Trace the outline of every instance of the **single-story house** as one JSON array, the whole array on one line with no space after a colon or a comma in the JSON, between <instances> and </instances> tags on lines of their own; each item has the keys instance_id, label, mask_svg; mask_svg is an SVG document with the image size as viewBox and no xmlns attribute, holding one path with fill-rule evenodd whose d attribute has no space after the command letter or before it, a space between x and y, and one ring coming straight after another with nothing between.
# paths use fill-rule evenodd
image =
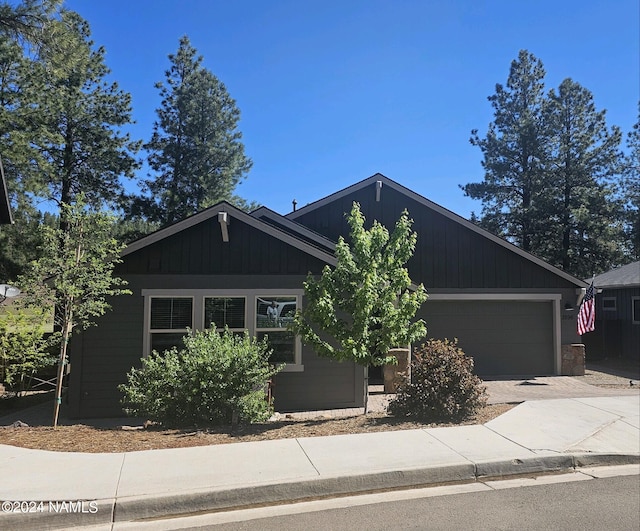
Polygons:
<instances>
[{"instance_id":1,"label":"single-story house","mask_svg":"<svg viewBox=\"0 0 640 531\"><path fill-rule=\"evenodd\" d=\"M392 229L404 208L408 210L418 234L418 247L408 266L412 282L424 284L430 296L418 315L426 321L429 337L457 337L462 348L475 359L476 372L481 375L544 375L561 373L561 345L578 342L575 323L577 297L588 284L563 272L382 175L378 174L283 216L264 207L248 214L224 202L129 244L115 273L128 281L133 295L114 298L111 311L99 319L98 326L77 334L71 344L70 413L78 417L120 415L118 384L124 382L126 372L152 351L179 343L187 328L204 328L214 324L269 337L277 361L286 363L285 369L274 378L274 394L276 410L324 409L363 406L364 368L348 362L339 363L320 357L285 329L292 312L303 304L303 283L308 273L319 274L326 264L335 265L334 250L338 237L350 234L344 217L356 200L370 224L375 219Z\"/></svg>"},{"instance_id":2,"label":"single-story house","mask_svg":"<svg viewBox=\"0 0 640 531\"><path fill-rule=\"evenodd\" d=\"M10 203L6 182L1 160L0 161L0 224L12 224L13 220Z\"/></svg>"},{"instance_id":3,"label":"single-story house","mask_svg":"<svg viewBox=\"0 0 640 531\"><path fill-rule=\"evenodd\" d=\"M598 290L595 298L596 310L595 330L584 335L583 340L585 344L587 359L596 359L622 357L640 361L640 261L636 261L601 274L594 277L594 286Z\"/></svg>"}]
</instances>

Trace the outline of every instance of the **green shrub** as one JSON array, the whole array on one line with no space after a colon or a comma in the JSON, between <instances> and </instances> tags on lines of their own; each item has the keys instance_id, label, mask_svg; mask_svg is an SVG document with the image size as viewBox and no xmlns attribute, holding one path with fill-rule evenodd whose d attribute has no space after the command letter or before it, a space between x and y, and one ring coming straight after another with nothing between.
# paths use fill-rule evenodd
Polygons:
<instances>
[{"instance_id":1,"label":"green shrub","mask_svg":"<svg viewBox=\"0 0 640 531\"><path fill-rule=\"evenodd\" d=\"M9 310L0 314L0 382L4 382L19 394L29 390L33 382L33 378L41 371L53 367L58 359L50 353L51 345L57 336L52 336L48 338L45 332L48 316L44 311L35 311L27 312L20 310Z\"/></svg>"},{"instance_id":2,"label":"green shrub","mask_svg":"<svg viewBox=\"0 0 640 531\"><path fill-rule=\"evenodd\" d=\"M254 422L267 420L273 412L273 406L266 400L265 386L268 379L280 370L271 366L268 362L270 351L266 342L259 342L247 334L235 335L227 329L220 334L213 328L205 331L197 331L183 339L185 348L179 351L176 347L162 353L153 352L151 356L143 359L141 369L132 368L127 376L128 382L118 387L124 394L123 404L127 414L146 418L170 427L185 426L202 426L231 423L236 420Z\"/></svg>"},{"instance_id":3,"label":"green shrub","mask_svg":"<svg viewBox=\"0 0 640 531\"><path fill-rule=\"evenodd\" d=\"M411 366L411 381L400 384L395 398L389 403L389 412L396 416L412 417L427 422L456 422L472 416L478 409L486 403L486 390L482 385L482 380L473 374L473 359L466 356L457 345L457 338L452 341L431 339L415 350Z\"/></svg>"}]
</instances>

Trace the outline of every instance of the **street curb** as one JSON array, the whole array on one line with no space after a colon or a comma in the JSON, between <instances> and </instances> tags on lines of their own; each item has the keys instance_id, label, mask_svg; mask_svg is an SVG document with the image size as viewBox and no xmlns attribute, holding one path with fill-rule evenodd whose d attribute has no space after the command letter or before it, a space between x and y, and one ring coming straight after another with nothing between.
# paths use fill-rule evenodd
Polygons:
<instances>
[{"instance_id":1,"label":"street curb","mask_svg":"<svg viewBox=\"0 0 640 531\"><path fill-rule=\"evenodd\" d=\"M210 490L150 497L140 496L117 499L113 522L118 522L170 517L222 510L235 510L254 505L295 502L318 497L357 495L365 492L386 489L419 487L437 484L484 480L493 477L512 476L526 474L556 472L590 466L607 466L640 463L640 454L559 454L517 459L427 467L415 469L392 471L360 475L313 479L275 484L265 484L221 490Z\"/></svg>"},{"instance_id":2,"label":"street curb","mask_svg":"<svg viewBox=\"0 0 640 531\"><path fill-rule=\"evenodd\" d=\"M18 531L67 529L71 527L109 525L118 522L132 522L152 519L182 517L207 512L236 510L253 506L297 502L315 498L355 495L376 490L414 488L438 484L483 481L493 478L574 470L585 467L640 464L640 454L598 454L581 453L549 455L482 462L463 462L459 464L382 472L359 475L330 477L273 484L257 484L246 487L202 490L172 494L115 498L97 500L98 510L95 514L81 513L60 513L0 514L0 528Z\"/></svg>"},{"instance_id":3,"label":"street curb","mask_svg":"<svg viewBox=\"0 0 640 531\"><path fill-rule=\"evenodd\" d=\"M443 467L435 466L415 469L392 471L360 475L331 477L274 484L259 484L249 487L242 487L215 491L211 490L158 496L151 500L147 497L132 497L117 500L114 521L127 521L188 513L194 513L218 510L230 510L258 504L274 504L320 497L340 496L390 488L406 488L417 485L475 480L475 465L470 462ZM170 507L174 512L167 512Z\"/></svg>"},{"instance_id":4,"label":"street curb","mask_svg":"<svg viewBox=\"0 0 640 531\"><path fill-rule=\"evenodd\" d=\"M45 511L41 512L20 512L8 513L3 510L0 514L0 529L9 529L13 531L31 531L35 529L43 531L66 529L74 527L80 527L102 525L109 525L113 524L114 510L116 503L115 497L96 500L87 500L83 507L86 512L67 512L69 509L68 505L63 506L61 501L51 500L53 510L49 510L49 500L43 502ZM90 502L96 504L97 511L91 512L94 506L89 506Z\"/></svg>"}]
</instances>

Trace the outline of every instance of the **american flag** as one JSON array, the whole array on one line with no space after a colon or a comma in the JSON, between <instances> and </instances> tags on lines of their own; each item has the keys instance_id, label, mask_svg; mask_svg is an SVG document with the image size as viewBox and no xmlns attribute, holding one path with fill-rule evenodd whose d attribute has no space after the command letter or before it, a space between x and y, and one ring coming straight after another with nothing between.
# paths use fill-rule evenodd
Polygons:
<instances>
[{"instance_id":1,"label":"american flag","mask_svg":"<svg viewBox=\"0 0 640 531\"><path fill-rule=\"evenodd\" d=\"M595 293L593 281L587 289L579 310L577 321L577 331L580 336L595 329Z\"/></svg>"}]
</instances>

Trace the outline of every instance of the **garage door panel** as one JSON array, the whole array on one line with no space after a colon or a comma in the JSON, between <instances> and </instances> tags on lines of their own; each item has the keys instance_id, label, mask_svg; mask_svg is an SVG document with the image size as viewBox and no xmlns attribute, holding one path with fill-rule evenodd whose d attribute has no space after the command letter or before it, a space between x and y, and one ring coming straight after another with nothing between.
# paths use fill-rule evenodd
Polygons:
<instances>
[{"instance_id":1,"label":"garage door panel","mask_svg":"<svg viewBox=\"0 0 640 531\"><path fill-rule=\"evenodd\" d=\"M458 338L459 344L466 354L474 358L475 372L483 376L515 374L525 375L546 374L553 374L554 365L553 314L552 302L548 301L499 301L491 300L437 301L429 300L422 306L421 317L426 321L428 338Z\"/></svg>"}]
</instances>

